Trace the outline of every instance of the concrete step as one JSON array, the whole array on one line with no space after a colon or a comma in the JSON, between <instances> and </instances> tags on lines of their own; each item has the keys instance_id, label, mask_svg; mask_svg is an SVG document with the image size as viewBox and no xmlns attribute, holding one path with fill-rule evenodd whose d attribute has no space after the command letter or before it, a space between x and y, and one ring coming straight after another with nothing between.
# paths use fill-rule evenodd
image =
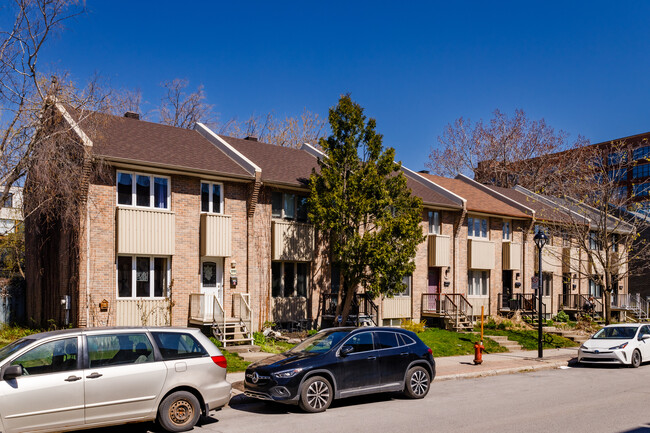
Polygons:
<instances>
[{"instance_id":1,"label":"concrete step","mask_svg":"<svg viewBox=\"0 0 650 433\"><path fill-rule=\"evenodd\" d=\"M260 351L260 347L256 345L252 344L245 344L247 345L241 344L243 345L238 345L230 346L226 347L226 350L232 353L236 353L240 354L245 353L255 353ZM227 340L227 342L233 341L231 340Z\"/></svg>"},{"instance_id":2,"label":"concrete step","mask_svg":"<svg viewBox=\"0 0 650 433\"><path fill-rule=\"evenodd\" d=\"M244 353L239 353L239 356L242 357L245 361L250 362L254 362L268 358L275 355L275 354L264 352L242 352Z\"/></svg>"}]
</instances>

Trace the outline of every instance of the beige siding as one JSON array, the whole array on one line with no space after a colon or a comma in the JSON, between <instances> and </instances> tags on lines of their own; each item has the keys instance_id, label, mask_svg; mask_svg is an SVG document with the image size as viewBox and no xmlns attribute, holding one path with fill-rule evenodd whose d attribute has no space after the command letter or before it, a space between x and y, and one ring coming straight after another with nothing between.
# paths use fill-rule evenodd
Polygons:
<instances>
[{"instance_id":1,"label":"beige siding","mask_svg":"<svg viewBox=\"0 0 650 433\"><path fill-rule=\"evenodd\" d=\"M503 270L521 270L522 252L522 245L518 243L508 242L503 242Z\"/></svg>"},{"instance_id":2,"label":"beige siding","mask_svg":"<svg viewBox=\"0 0 650 433\"><path fill-rule=\"evenodd\" d=\"M494 242L484 240L472 239L468 239L468 269L478 269L489 270L495 268L495 246Z\"/></svg>"},{"instance_id":3,"label":"beige siding","mask_svg":"<svg viewBox=\"0 0 650 433\"><path fill-rule=\"evenodd\" d=\"M117 208L117 254L173 255L175 248L175 214L171 212L153 210L129 208Z\"/></svg>"},{"instance_id":4,"label":"beige siding","mask_svg":"<svg viewBox=\"0 0 650 433\"><path fill-rule=\"evenodd\" d=\"M411 296L400 296L398 297L390 298L386 298L382 301L382 305L383 319L406 318L411 318Z\"/></svg>"},{"instance_id":5,"label":"beige siding","mask_svg":"<svg viewBox=\"0 0 650 433\"><path fill-rule=\"evenodd\" d=\"M562 265L563 249L560 247L551 246L547 246L542 249L542 260L543 272L561 272ZM537 248L535 248L535 270L539 269L538 268L538 260L539 254Z\"/></svg>"},{"instance_id":6,"label":"beige siding","mask_svg":"<svg viewBox=\"0 0 650 433\"><path fill-rule=\"evenodd\" d=\"M230 257L232 254L232 216L212 214L201 214L201 256L216 257Z\"/></svg>"},{"instance_id":7,"label":"beige siding","mask_svg":"<svg viewBox=\"0 0 650 433\"><path fill-rule=\"evenodd\" d=\"M273 313L273 321L278 322L286 322L303 320L307 318L307 299L304 297L293 297L283 298L278 297L272 298L273 302L272 315Z\"/></svg>"},{"instance_id":8,"label":"beige siding","mask_svg":"<svg viewBox=\"0 0 650 433\"><path fill-rule=\"evenodd\" d=\"M450 236L436 235L430 235L428 238L428 266L433 267L443 267L450 266L451 241Z\"/></svg>"},{"instance_id":9,"label":"beige siding","mask_svg":"<svg viewBox=\"0 0 650 433\"><path fill-rule=\"evenodd\" d=\"M313 258L314 244L314 227L310 224L280 221L272 221L272 260L301 261L311 261Z\"/></svg>"},{"instance_id":10,"label":"beige siding","mask_svg":"<svg viewBox=\"0 0 650 433\"><path fill-rule=\"evenodd\" d=\"M116 326L170 326L170 314L169 301L166 297L165 299L119 299L115 301L115 308Z\"/></svg>"}]
</instances>

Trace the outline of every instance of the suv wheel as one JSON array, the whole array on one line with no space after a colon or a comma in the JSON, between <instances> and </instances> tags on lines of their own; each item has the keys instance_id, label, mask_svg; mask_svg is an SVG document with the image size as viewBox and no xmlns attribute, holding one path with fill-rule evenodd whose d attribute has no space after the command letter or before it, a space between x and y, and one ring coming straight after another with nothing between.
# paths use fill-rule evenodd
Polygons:
<instances>
[{"instance_id":1,"label":"suv wheel","mask_svg":"<svg viewBox=\"0 0 650 433\"><path fill-rule=\"evenodd\" d=\"M320 376L314 376L307 379L303 384L301 389L299 405L304 411L313 413L325 411L330 405L334 398L332 386L328 380Z\"/></svg>"},{"instance_id":2,"label":"suv wheel","mask_svg":"<svg viewBox=\"0 0 650 433\"><path fill-rule=\"evenodd\" d=\"M425 397L429 391L430 385L430 376L427 370L420 366L415 366L408 370L406 376L404 393L407 397L418 399Z\"/></svg>"},{"instance_id":3,"label":"suv wheel","mask_svg":"<svg viewBox=\"0 0 650 433\"><path fill-rule=\"evenodd\" d=\"M200 416L200 405L198 400L192 393L185 391L177 391L166 397L159 406L158 416L158 420L161 426L168 432L182 432L192 429L197 422Z\"/></svg>"}]
</instances>

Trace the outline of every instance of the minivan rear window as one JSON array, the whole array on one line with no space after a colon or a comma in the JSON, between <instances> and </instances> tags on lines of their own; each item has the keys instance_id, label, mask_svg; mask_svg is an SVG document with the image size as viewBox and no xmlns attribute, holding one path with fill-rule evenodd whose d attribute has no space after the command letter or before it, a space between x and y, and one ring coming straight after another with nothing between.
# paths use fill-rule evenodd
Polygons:
<instances>
[{"instance_id":1,"label":"minivan rear window","mask_svg":"<svg viewBox=\"0 0 650 433\"><path fill-rule=\"evenodd\" d=\"M173 332L151 332L164 360L171 360L185 358L191 358L207 356L208 354L204 347L190 334Z\"/></svg>"}]
</instances>

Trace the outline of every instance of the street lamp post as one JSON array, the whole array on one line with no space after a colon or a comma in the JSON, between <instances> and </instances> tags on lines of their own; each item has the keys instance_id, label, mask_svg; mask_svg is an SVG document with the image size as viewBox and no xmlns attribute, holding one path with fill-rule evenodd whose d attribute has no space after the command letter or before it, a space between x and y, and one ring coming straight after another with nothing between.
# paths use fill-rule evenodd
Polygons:
<instances>
[{"instance_id":1,"label":"street lamp post","mask_svg":"<svg viewBox=\"0 0 650 433\"><path fill-rule=\"evenodd\" d=\"M538 249L538 286L537 290L538 300L538 357L543 358L543 347L542 324L542 289L543 285L542 266L542 249L548 243L548 238L541 228L534 236L534 241Z\"/></svg>"}]
</instances>

